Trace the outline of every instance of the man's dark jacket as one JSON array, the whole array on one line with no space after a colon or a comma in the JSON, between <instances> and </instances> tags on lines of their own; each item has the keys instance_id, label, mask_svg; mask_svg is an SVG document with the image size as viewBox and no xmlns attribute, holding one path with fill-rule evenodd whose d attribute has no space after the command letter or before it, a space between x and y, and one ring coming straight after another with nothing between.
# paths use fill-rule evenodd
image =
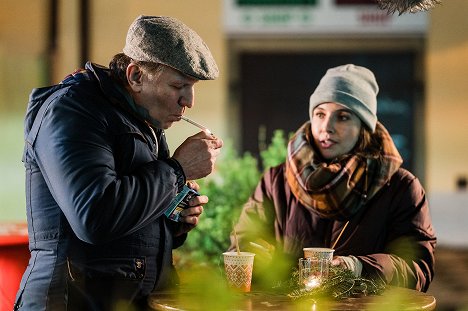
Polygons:
<instances>
[{"instance_id":1,"label":"man's dark jacket","mask_svg":"<svg viewBox=\"0 0 468 311\"><path fill-rule=\"evenodd\" d=\"M172 259L172 249L181 245L187 235L173 237L176 224L166 218L163 213L178 191L181 173L173 162L168 160L169 154L163 131L151 128L132 113L130 96L109 77L108 69L87 63L86 70L69 75L60 85L32 90L25 121L25 147L23 161L26 168L26 202L31 258L22 279L15 306L16 310L110 310L119 300L122 306L145 298L151 291L176 282Z\"/></svg>"}]
</instances>

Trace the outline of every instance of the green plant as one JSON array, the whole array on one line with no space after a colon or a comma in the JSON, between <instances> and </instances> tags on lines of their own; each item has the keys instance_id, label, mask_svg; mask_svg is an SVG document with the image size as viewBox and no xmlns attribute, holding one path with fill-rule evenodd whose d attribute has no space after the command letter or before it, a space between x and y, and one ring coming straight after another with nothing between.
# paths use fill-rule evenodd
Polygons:
<instances>
[{"instance_id":1,"label":"green plant","mask_svg":"<svg viewBox=\"0 0 468 311\"><path fill-rule=\"evenodd\" d=\"M216 166L216 171L208 177L198 181L201 193L209 197L209 201L205 208L197 228L191 231L184 245L174 252L177 266L182 267L187 267L193 264L212 264L217 265L223 252L229 247L230 243L229 237L233 227L233 223L237 220L244 204L252 193L261 176L262 172L259 168L258 161L250 153L245 153L240 157L231 144L227 143L223 148L222 155L218 160ZM285 160L286 154L286 140L282 130L276 130L268 147L261 152L262 167L266 168L277 165Z\"/></svg>"},{"instance_id":2,"label":"green plant","mask_svg":"<svg viewBox=\"0 0 468 311\"><path fill-rule=\"evenodd\" d=\"M273 167L285 161L287 154L287 142L283 130L274 130L272 140L266 149L260 152L260 156L262 160L262 167L266 169L270 167Z\"/></svg>"}]
</instances>

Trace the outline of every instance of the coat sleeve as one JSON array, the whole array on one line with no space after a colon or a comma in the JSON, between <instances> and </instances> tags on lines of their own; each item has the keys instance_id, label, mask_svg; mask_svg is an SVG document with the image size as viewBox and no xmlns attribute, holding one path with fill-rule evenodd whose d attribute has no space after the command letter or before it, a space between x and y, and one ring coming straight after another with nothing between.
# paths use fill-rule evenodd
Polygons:
<instances>
[{"instance_id":1,"label":"coat sleeve","mask_svg":"<svg viewBox=\"0 0 468 311\"><path fill-rule=\"evenodd\" d=\"M268 249L273 249L275 244L275 233L274 229L275 223L275 217L273 204L267 194L268 190L267 187L266 176L263 176L252 195L244 205L241 212L239 219L235 227L239 245L241 249L255 252L261 250L252 246L252 242L256 245L262 246ZM229 250L235 250L236 247L234 234L231 234L231 245Z\"/></svg>"},{"instance_id":2,"label":"coat sleeve","mask_svg":"<svg viewBox=\"0 0 468 311\"><path fill-rule=\"evenodd\" d=\"M127 172L123 173L116 168L114 138L109 129L109 121L99 103L100 97L81 98L79 102L72 94L67 94L56 100L45 113L34 146L35 159L54 199L64 214L78 238L88 243L99 244L118 238L138 230L162 215L177 191L177 178L173 168L164 162L152 159L139 161L140 165ZM137 151L120 146L123 152L133 153L133 158L142 157ZM85 100L89 102L83 107Z\"/></svg>"},{"instance_id":3,"label":"coat sleeve","mask_svg":"<svg viewBox=\"0 0 468 311\"><path fill-rule=\"evenodd\" d=\"M427 291L428 287L434 276L434 251L436 240L431 220L425 192L418 179L413 176L409 180L403 181L395 195L398 199L394 202L387 227L388 237L384 252L357 257L363 262L363 275L382 279L387 284L415 289L421 291Z\"/></svg>"},{"instance_id":4,"label":"coat sleeve","mask_svg":"<svg viewBox=\"0 0 468 311\"><path fill-rule=\"evenodd\" d=\"M279 281L288 279L290 277L291 267L294 267L296 259L283 251L283 243L284 239L282 226L283 220L283 210L278 210L273 201L272 196L272 185L279 174L277 169L272 168L263 175L253 194L248 201L243 207L241 214L235 228L241 251L245 251L255 253L255 268L253 271L253 281L260 287L265 286L266 289L271 289L271 285ZM231 244L229 250L232 251L236 250L235 238L234 234L231 234Z\"/></svg>"}]
</instances>

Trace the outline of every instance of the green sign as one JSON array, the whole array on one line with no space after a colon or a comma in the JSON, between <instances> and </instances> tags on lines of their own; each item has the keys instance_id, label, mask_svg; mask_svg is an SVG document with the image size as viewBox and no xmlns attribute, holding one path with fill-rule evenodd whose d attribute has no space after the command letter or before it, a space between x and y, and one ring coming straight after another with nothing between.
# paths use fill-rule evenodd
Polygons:
<instances>
[{"instance_id":1,"label":"green sign","mask_svg":"<svg viewBox=\"0 0 468 311\"><path fill-rule=\"evenodd\" d=\"M241 6L248 5L262 5L269 6L282 5L286 6L303 5L316 5L317 0L236 0L237 5Z\"/></svg>"}]
</instances>

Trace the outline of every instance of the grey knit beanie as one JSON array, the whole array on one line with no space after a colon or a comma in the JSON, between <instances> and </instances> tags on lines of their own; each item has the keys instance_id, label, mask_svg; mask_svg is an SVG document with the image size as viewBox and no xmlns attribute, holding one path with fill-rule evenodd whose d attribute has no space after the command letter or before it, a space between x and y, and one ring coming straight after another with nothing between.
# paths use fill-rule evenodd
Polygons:
<instances>
[{"instance_id":1,"label":"grey knit beanie","mask_svg":"<svg viewBox=\"0 0 468 311\"><path fill-rule=\"evenodd\" d=\"M159 63L169 66L185 74L196 78L200 80L211 80L217 78L219 74L218 68L214 59L209 49L198 34L186 25L175 18L160 16L145 16L141 15L133 22L129 28L126 39L126 44L123 49L123 53L135 60L140 61Z\"/></svg>"},{"instance_id":2,"label":"grey knit beanie","mask_svg":"<svg viewBox=\"0 0 468 311\"><path fill-rule=\"evenodd\" d=\"M311 96L309 101L310 105L309 112L311 117L315 107L323 103L330 102L335 102L343 105L350 109L374 132L377 121L377 96L379 89L374 74L367 68L351 64L347 64L329 69L323 77L314 92Z\"/></svg>"}]
</instances>

